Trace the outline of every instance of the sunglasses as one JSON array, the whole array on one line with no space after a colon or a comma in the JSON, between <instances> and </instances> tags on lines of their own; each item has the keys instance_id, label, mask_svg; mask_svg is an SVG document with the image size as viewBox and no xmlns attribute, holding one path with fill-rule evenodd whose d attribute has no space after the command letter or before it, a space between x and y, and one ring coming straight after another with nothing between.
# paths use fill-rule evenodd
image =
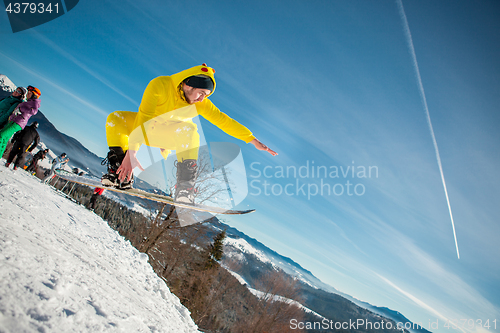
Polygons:
<instances>
[{"instance_id":1,"label":"sunglasses","mask_svg":"<svg viewBox=\"0 0 500 333\"><path fill-rule=\"evenodd\" d=\"M16 88L16 92L21 95L23 95L23 91L22 90L18 88L17 90Z\"/></svg>"}]
</instances>

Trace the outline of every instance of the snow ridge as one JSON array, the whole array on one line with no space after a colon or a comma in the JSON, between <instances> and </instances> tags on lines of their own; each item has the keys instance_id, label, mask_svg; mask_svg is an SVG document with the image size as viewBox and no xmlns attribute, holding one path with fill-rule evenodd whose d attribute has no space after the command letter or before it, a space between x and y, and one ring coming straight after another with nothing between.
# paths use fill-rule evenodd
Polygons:
<instances>
[{"instance_id":1,"label":"snow ridge","mask_svg":"<svg viewBox=\"0 0 500 333\"><path fill-rule=\"evenodd\" d=\"M226 247L231 247L238 251L229 251L228 255L233 256L239 260L243 260L243 254L252 255L259 259L262 263L268 263L275 267L275 266L264 252L257 249L251 245L243 238L239 238L225 237L224 242L225 250L230 250Z\"/></svg>"},{"instance_id":2,"label":"snow ridge","mask_svg":"<svg viewBox=\"0 0 500 333\"><path fill-rule=\"evenodd\" d=\"M12 93L17 87L6 75L2 74L0 74L0 89Z\"/></svg>"},{"instance_id":3,"label":"snow ridge","mask_svg":"<svg viewBox=\"0 0 500 333\"><path fill-rule=\"evenodd\" d=\"M0 332L197 332L197 328L188 311L169 290L164 281L157 277L147 261L147 256L139 252L108 226L106 222L83 207L71 201L22 170L14 171L3 166L5 160L0 160Z\"/></svg>"}]
</instances>

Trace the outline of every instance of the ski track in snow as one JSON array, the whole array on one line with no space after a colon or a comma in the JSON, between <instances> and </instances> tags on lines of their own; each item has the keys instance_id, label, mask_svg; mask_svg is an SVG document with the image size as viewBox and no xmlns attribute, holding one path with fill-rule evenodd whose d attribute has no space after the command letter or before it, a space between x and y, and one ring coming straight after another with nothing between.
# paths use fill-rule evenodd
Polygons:
<instances>
[{"instance_id":1,"label":"ski track in snow","mask_svg":"<svg viewBox=\"0 0 500 333\"><path fill-rule=\"evenodd\" d=\"M146 255L139 252L106 224L101 218L65 197L22 170L13 171L4 167L5 159L0 161L0 332L197 332L197 328L190 316L189 312L169 290L164 281L157 277L148 263Z\"/></svg>"}]
</instances>

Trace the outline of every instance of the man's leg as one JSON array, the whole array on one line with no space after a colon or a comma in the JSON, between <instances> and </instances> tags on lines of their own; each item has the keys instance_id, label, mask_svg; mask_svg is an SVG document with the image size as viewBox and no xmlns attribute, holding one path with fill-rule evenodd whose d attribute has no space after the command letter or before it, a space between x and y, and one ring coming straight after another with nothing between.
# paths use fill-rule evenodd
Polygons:
<instances>
[{"instance_id":1,"label":"man's leg","mask_svg":"<svg viewBox=\"0 0 500 333\"><path fill-rule=\"evenodd\" d=\"M103 175L101 179L101 183L106 186L110 186L122 189L127 189L132 187L133 183L133 178L128 181L120 182L118 178L118 169L121 165L126 153L121 147L109 147L109 151L106 159L102 162L107 161L107 174Z\"/></svg>"},{"instance_id":2,"label":"man's leg","mask_svg":"<svg viewBox=\"0 0 500 333\"><path fill-rule=\"evenodd\" d=\"M123 111L115 111L108 116L106 123L106 134L109 151L106 158L103 162L103 164L107 162L107 174L103 175L101 179L102 184L106 186L111 186L124 189L132 187L133 179L125 182L120 182L118 179L118 175L117 171L123 160L128 147L130 133L132 132L137 112Z\"/></svg>"},{"instance_id":3,"label":"man's leg","mask_svg":"<svg viewBox=\"0 0 500 333\"><path fill-rule=\"evenodd\" d=\"M21 150L20 150L22 147L16 143L15 142L11 149L6 161L6 166L9 166L14 160ZM16 167L16 163L14 166Z\"/></svg>"},{"instance_id":4,"label":"man's leg","mask_svg":"<svg viewBox=\"0 0 500 333\"><path fill-rule=\"evenodd\" d=\"M179 128L180 130L176 132L176 141L177 171L176 176L177 180L174 197L176 201L194 204L195 200L195 187L198 169L198 164L197 166L200 137L195 124L190 122L184 122Z\"/></svg>"},{"instance_id":5,"label":"man's leg","mask_svg":"<svg viewBox=\"0 0 500 333\"><path fill-rule=\"evenodd\" d=\"M177 182L175 188L175 201L189 203L194 204L195 200L195 186L198 167L196 159L188 159L181 162L177 161L176 168L177 166L177 174L176 172Z\"/></svg>"},{"instance_id":6,"label":"man's leg","mask_svg":"<svg viewBox=\"0 0 500 333\"><path fill-rule=\"evenodd\" d=\"M36 170L37 162L38 164L38 159L33 158L33 159L30 164L27 168L26 171L27 171L31 173L35 171Z\"/></svg>"},{"instance_id":7,"label":"man's leg","mask_svg":"<svg viewBox=\"0 0 500 333\"><path fill-rule=\"evenodd\" d=\"M9 153L9 158L6 162L13 162L15 159L14 165L14 169L17 169L21 164L24 160L24 156L25 152L28 147L25 145L19 145L16 143L13 148L10 154ZM12 155L12 160L11 158Z\"/></svg>"},{"instance_id":8,"label":"man's leg","mask_svg":"<svg viewBox=\"0 0 500 333\"><path fill-rule=\"evenodd\" d=\"M17 131L21 130L21 125L20 127L17 123L11 122L9 122L5 127L0 130L0 158L2 157L4 153L8 143L11 138Z\"/></svg>"},{"instance_id":9,"label":"man's leg","mask_svg":"<svg viewBox=\"0 0 500 333\"><path fill-rule=\"evenodd\" d=\"M153 119L144 126L144 135L146 144L152 147L156 147L161 148L163 157L166 158L170 150L175 150L177 158L177 180L174 195L175 200L181 202L194 203L195 183L198 168L197 163L200 140L200 136L195 123L191 121L168 121L170 112L163 116Z\"/></svg>"}]
</instances>

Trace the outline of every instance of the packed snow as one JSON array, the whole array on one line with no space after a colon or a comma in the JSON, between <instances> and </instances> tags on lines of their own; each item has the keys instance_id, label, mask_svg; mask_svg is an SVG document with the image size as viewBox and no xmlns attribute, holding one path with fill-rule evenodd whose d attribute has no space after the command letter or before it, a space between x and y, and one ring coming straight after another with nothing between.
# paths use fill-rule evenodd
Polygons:
<instances>
[{"instance_id":1,"label":"packed snow","mask_svg":"<svg viewBox=\"0 0 500 333\"><path fill-rule=\"evenodd\" d=\"M148 263L146 255L139 252L113 230L98 216L77 204L22 170L13 171L4 167L5 159L0 161L0 332L196 332L197 328L188 311L169 290L164 281L157 277Z\"/></svg>"},{"instance_id":2,"label":"packed snow","mask_svg":"<svg viewBox=\"0 0 500 333\"><path fill-rule=\"evenodd\" d=\"M248 243L245 239L241 238L236 238L226 237L224 240L224 245L230 254L229 255L234 257L238 260L244 260L243 254L254 255L257 259L264 263L269 263L275 266L268 257L268 256ZM233 248L237 251L230 251L229 247Z\"/></svg>"}]
</instances>

